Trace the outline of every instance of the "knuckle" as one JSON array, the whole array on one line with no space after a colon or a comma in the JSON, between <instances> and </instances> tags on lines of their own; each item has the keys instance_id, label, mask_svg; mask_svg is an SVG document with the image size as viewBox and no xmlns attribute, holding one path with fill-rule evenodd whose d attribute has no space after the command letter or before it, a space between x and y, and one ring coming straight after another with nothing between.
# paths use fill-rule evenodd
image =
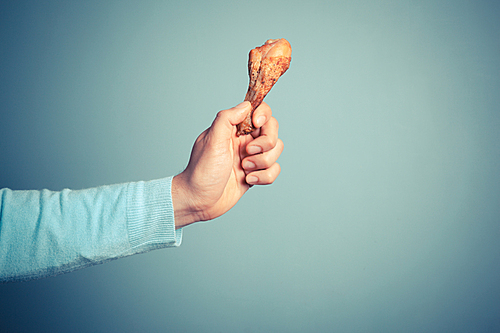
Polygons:
<instances>
[{"instance_id":1,"label":"knuckle","mask_svg":"<svg viewBox=\"0 0 500 333\"><path fill-rule=\"evenodd\" d=\"M271 109L269 105L265 102L264 101L259 105L258 109L262 109L260 110L271 113Z\"/></svg>"},{"instance_id":2,"label":"knuckle","mask_svg":"<svg viewBox=\"0 0 500 333\"><path fill-rule=\"evenodd\" d=\"M262 140L263 141L263 145L264 147L268 147L268 150L270 150L275 147L275 143L272 138L268 136L264 136Z\"/></svg>"},{"instance_id":3,"label":"knuckle","mask_svg":"<svg viewBox=\"0 0 500 333\"><path fill-rule=\"evenodd\" d=\"M277 145L280 149L282 152L284 149L284 144L282 140L278 138L277 143Z\"/></svg>"},{"instance_id":4,"label":"knuckle","mask_svg":"<svg viewBox=\"0 0 500 333\"><path fill-rule=\"evenodd\" d=\"M275 117L271 117L270 121L272 122L273 126L275 126L278 131L279 128L279 124L276 118Z\"/></svg>"},{"instance_id":5,"label":"knuckle","mask_svg":"<svg viewBox=\"0 0 500 333\"><path fill-rule=\"evenodd\" d=\"M225 111L227 110L222 110L218 112L216 116L216 118L221 119L219 118L224 118L225 116Z\"/></svg>"},{"instance_id":6,"label":"knuckle","mask_svg":"<svg viewBox=\"0 0 500 333\"><path fill-rule=\"evenodd\" d=\"M267 183L272 183L274 177L273 176L273 172L269 169L267 170L266 170L264 179L265 179Z\"/></svg>"},{"instance_id":7,"label":"knuckle","mask_svg":"<svg viewBox=\"0 0 500 333\"><path fill-rule=\"evenodd\" d=\"M269 154L265 154L261 157L263 157L263 163L267 169L268 168L271 167L275 162L274 157Z\"/></svg>"}]
</instances>

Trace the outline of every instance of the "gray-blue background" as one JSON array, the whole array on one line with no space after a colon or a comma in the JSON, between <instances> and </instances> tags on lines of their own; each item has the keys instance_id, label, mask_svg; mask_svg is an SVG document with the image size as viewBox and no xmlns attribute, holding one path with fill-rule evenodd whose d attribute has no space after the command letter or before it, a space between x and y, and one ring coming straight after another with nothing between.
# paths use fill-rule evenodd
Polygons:
<instances>
[{"instance_id":1,"label":"gray-blue background","mask_svg":"<svg viewBox=\"0 0 500 333\"><path fill-rule=\"evenodd\" d=\"M293 46L292 66L266 99L281 125L280 135L285 144L280 178L272 186L252 189L232 211L215 221L185 228L183 246L128 258L60 276L26 283L0 285L0 331L185 332L491 332L500 330L500 12L499 1L346 1L250 1L3 1L0 6L0 187L19 189L75 189L129 181L154 179L179 173L186 164L194 138L209 125L217 112L241 102L247 89L247 52L270 38L287 38Z\"/></svg>"}]
</instances>

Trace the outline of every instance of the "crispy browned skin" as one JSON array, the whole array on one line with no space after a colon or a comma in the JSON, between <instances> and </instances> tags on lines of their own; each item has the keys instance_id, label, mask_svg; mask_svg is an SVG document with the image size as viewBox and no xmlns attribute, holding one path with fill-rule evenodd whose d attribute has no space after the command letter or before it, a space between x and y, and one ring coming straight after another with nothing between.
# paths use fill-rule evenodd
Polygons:
<instances>
[{"instance_id":1,"label":"crispy browned skin","mask_svg":"<svg viewBox=\"0 0 500 333\"><path fill-rule=\"evenodd\" d=\"M245 101L251 101L252 109L243 122L238 125L237 135L248 134L255 130L252 121L253 112L262 102L265 97L279 78L289 67L291 59L291 47L289 43L286 39L269 39L265 44L250 51L249 55L248 68L250 79Z\"/></svg>"}]
</instances>

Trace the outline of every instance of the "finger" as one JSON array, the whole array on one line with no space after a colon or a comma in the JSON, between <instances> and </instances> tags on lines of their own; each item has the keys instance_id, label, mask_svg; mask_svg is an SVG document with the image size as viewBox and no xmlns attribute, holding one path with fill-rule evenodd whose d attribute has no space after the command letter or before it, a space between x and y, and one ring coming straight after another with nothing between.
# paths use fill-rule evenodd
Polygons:
<instances>
[{"instance_id":1,"label":"finger","mask_svg":"<svg viewBox=\"0 0 500 333\"><path fill-rule=\"evenodd\" d=\"M283 150L284 146L282 141L279 138L275 147L269 151L265 152L261 154L253 155L245 158L242 162L242 166L244 170L248 172L250 171L257 170L266 169L272 166L277 160L281 154Z\"/></svg>"},{"instance_id":2,"label":"finger","mask_svg":"<svg viewBox=\"0 0 500 333\"><path fill-rule=\"evenodd\" d=\"M277 121L273 116L267 122L260 130L260 135L246 145L246 150L249 155L252 155L268 151L274 148L278 141L278 135L279 125Z\"/></svg>"},{"instance_id":3,"label":"finger","mask_svg":"<svg viewBox=\"0 0 500 333\"><path fill-rule=\"evenodd\" d=\"M259 128L263 126L272 116L272 111L268 104L264 102L262 102L256 110L254 110L252 117L252 121L254 125L254 127L258 129Z\"/></svg>"},{"instance_id":4,"label":"finger","mask_svg":"<svg viewBox=\"0 0 500 333\"><path fill-rule=\"evenodd\" d=\"M243 121L248 113L251 109L251 105L249 101L245 101L232 108L225 110L219 111L213 123L212 124L211 129L216 133L226 134L230 134L234 131L234 126L238 124Z\"/></svg>"},{"instance_id":5,"label":"finger","mask_svg":"<svg viewBox=\"0 0 500 333\"><path fill-rule=\"evenodd\" d=\"M276 179L281 171L281 167L278 163L274 163L272 166L264 170L260 170L249 173L246 177L246 182L250 185L268 185L273 183Z\"/></svg>"}]
</instances>

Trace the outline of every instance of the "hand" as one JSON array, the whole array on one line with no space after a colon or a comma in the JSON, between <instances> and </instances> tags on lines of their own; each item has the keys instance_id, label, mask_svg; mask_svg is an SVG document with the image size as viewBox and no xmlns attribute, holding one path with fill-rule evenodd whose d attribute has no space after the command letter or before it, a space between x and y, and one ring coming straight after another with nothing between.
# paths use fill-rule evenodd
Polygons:
<instances>
[{"instance_id":1,"label":"hand","mask_svg":"<svg viewBox=\"0 0 500 333\"><path fill-rule=\"evenodd\" d=\"M272 115L271 109L266 103L262 103L254 112L252 120L257 130L247 135L236 136L236 125L245 119L251 107L250 102L244 102L228 110L220 111L211 126L198 136L191 153L191 157L187 168L181 173L173 178L172 185L172 195L176 227L177 229L195 222L210 220L220 216L232 208L248 189L253 185L264 185L273 183L280 172L280 166L276 162L283 149L283 143L278 137L278 122Z\"/></svg>"}]
</instances>

